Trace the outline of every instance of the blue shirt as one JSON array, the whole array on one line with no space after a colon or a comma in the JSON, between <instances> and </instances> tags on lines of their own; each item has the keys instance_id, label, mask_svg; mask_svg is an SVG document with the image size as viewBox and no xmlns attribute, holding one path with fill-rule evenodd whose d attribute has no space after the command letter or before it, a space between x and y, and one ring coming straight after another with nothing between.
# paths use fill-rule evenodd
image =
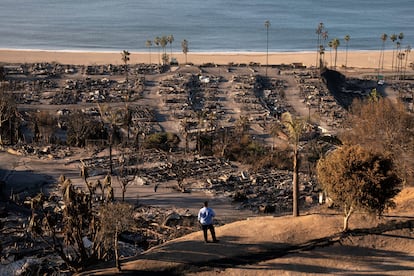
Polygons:
<instances>
[{"instance_id":1,"label":"blue shirt","mask_svg":"<svg viewBox=\"0 0 414 276\"><path fill-rule=\"evenodd\" d=\"M203 225L209 225L213 224L213 217L215 217L215 213L212 208L206 207L204 207L199 210L198 217L199 222Z\"/></svg>"}]
</instances>

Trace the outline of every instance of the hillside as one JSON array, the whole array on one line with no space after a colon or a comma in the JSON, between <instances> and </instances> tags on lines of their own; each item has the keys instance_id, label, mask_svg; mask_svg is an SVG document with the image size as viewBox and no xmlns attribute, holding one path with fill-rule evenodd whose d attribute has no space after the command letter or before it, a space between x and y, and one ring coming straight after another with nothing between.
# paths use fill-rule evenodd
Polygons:
<instances>
[{"instance_id":1,"label":"hillside","mask_svg":"<svg viewBox=\"0 0 414 276\"><path fill-rule=\"evenodd\" d=\"M342 219L338 213L322 208L296 218L288 216L282 217L256 217L232 223L215 228L221 242L217 244L203 244L201 231L171 241L147 251L135 259L123 260L122 273L135 273L152 274L156 272L168 275L290 275L334 274L345 275L412 275L414 271L414 234L413 230L414 188L410 187L403 190L396 198L397 207L378 220L363 214L355 214L350 221L351 231L345 234L341 233ZM84 274L107 275L117 273L112 269L100 269L83 273Z\"/></svg>"}]
</instances>

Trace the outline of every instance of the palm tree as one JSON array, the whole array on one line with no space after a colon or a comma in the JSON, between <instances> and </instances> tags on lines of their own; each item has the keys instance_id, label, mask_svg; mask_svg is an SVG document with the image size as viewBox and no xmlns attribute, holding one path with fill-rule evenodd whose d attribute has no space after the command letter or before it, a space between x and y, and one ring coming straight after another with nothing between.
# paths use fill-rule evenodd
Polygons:
<instances>
[{"instance_id":1,"label":"palm tree","mask_svg":"<svg viewBox=\"0 0 414 276\"><path fill-rule=\"evenodd\" d=\"M319 59L320 65L319 63L320 68L324 68L323 67L325 63L325 47L322 45L320 45L319 56L320 54L320 61Z\"/></svg>"},{"instance_id":2,"label":"palm tree","mask_svg":"<svg viewBox=\"0 0 414 276\"><path fill-rule=\"evenodd\" d=\"M268 20L266 20L264 24L266 28L267 39L266 48L266 78L268 75L268 50L269 46L268 48L269 36L269 29L271 25L270 21Z\"/></svg>"},{"instance_id":3,"label":"palm tree","mask_svg":"<svg viewBox=\"0 0 414 276\"><path fill-rule=\"evenodd\" d=\"M380 68L383 69L384 59L385 43L387 39L387 34L383 33L381 36L382 43L382 47L380 53L379 66L378 71L380 71Z\"/></svg>"},{"instance_id":4,"label":"palm tree","mask_svg":"<svg viewBox=\"0 0 414 276\"><path fill-rule=\"evenodd\" d=\"M187 65L187 54L189 50L188 45L188 41L185 39L184 39L181 44L182 48L182 52L184 53L185 57L185 62Z\"/></svg>"},{"instance_id":5,"label":"palm tree","mask_svg":"<svg viewBox=\"0 0 414 276\"><path fill-rule=\"evenodd\" d=\"M162 36L160 40L160 45L163 50L162 60L162 64L164 65L166 64L168 60L166 52L166 47L168 43L167 36Z\"/></svg>"},{"instance_id":6,"label":"palm tree","mask_svg":"<svg viewBox=\"0 0 414 276\"><path fill-rule=\"evenodd\" d=\"M405 80L405 75L407 68L408 58L409 54L411 51L411 46L409 45L408 44L405 50L405 58L404 73L404 78Z\"/></svg>"},{"instance_id":7,"label":"palm tree","mask_svg":"<svg viewBox=\"0 0 414 276\"><path fill-rule=\"evenodd\" d=\"M332 67L333 62L332 61L332 52L333 44L333 40L332 40L328 42L328 46L330 49L330 64Z\"/></svg>"},{"instance_id":8,"label":"palm tree","mask_svg":"<svg viewBox=\"0 0 414 276\"><path fill-rule=\"evenodd\" d=\"M145 44L145 45L149 50L149 64L151 64L151 49L153 45L151 40L147 40Z\"/></svg>"},{"instance_id":9,"label":"palm tree","mask_svg":"<svg viewBox=\"0 0 414 276\"><path fill-rule=\"evenodd\" d=\"M394 70L395 53L396 47L395 41L397 40L397 36L394 32L394 34L390 35L390 39L393 43L394 44L392 56L392 70Z\"/></svg>"},{"instance_id":10,"label":"palm tree","mask_svg":"<svg viewBox=\"0 0 414 276\"><path fill-rule=\"evenodd\" d=\"M130 55L129 51L123 50L122 54L121 52L122 61L124 62L126 78L125 80L126 86L126 94L125 98L126 102L126 111L127 131L127 140L129 141L130 124L131 118L130 119L131 114L130 113L128 104L129 100L129 94L128 73L128 62L130 59Z\"/></svg>"},{"instance_id":11,"label":"palm tree","mask_svg":"<svg viewBox=\"0 0 414 276\"><path fill-rule=\"evenodd\" d=\"M398 54L400 57L404 55L402 52L402 41L404 38L404 33L400 32L398 36L399 44L400 47L399 48ZM398 68L398 72L401 72L402 70L402 59L400 59L400 62Z\"/></svg>"},{"instance_id":12,"label":"palm tree","mask_svg":"<svg viewBox=\"0 0 414 276\"><path fill-rule=\"evenodd\" d=\"M174 41L174 36L171 34L167 36L167 41L170 45L170 56L171 54L170 58L172 59L172 44Z\"/></svg>"},{"instance_id":13,"label":"palm tree","mask_svg":"<svg viewBox=\"0 0 414 276\"><path fill-rule=\"evenodd\" d=\"M318 62L320 66L320 56L321 40L321 36L323 32L324 28L324 23L320 22L315 32L317 35L317 44L316 48L317 50L316 63L316 67L318 67Z\"/></svg>"},{"instance_id":14,"label":"palm tree","mask_svg":"<svg viewBox=\"0 0 414 276\"><path fill-rule=\"evenodd\" d=\"M157 36L154 40L154 46L155 44L158 48L158 55L159 59L158 64L159 64L161 63L160 58L160 44L161 38Z\"/></svg>"},{"instance_id":15,"label":"palm tree","mask_svg":"<svg viewBox=\"0 0 414 276\"><path fill-rule=\"evenodd\" d=\"M338 38L336 38L332 40L332 47L334 50L335 55L334 58L334 68L336 71L337 57L337 50L340 45L340 42Z\"/></svg>"},{"instance_id":16,"label":"palm tree","mask_svg":"<svg viewBox=\"0 0 414 276\"><path fill-rule=\"evenodd\" d=\"M347 66L348 52L348 48L349 44L350 36L348 33L344 38L344 39L346 43L346 50L345 65L345 69Z\"/></svg>"},{"instance_id":17,"label":"palm tree","mask_svg":"<svg viewBox=\"0 0 414 276\"><path fill-rule=\"evenodd\" d=\"M126 50L123 50L123 52L121 52L121 58L124 63L124 68L126 77L125 82L126 80L127 89L128 87L128 62L130 59L130 52Z\"/></svg>"},{"instance_id":18,"label":"palm tree","mask_svg":"<svg viewBox=\"0 0 414 276\"><path fill-rule=\"evenodd\" d=\"M395 63L395 67L397 75L398 75L399 71L399 58L401 51L401 43L402 42L398 41L396 43Z\"/></svg>"},{"instance_id":19,"label":"palm tree","mask_svg":"<svg viewBox=\"0 0 414 276\"><path fill-rule=\"evenodd\" d=\"M292 117L292 115L288 112L282 114L282 122L289 131L289 136L291 143L293 146L293 178L292 182L293 198L293 216L299 216L299 205L298 207L299 199L299 183L298 174L299 142L300 138L304 130L305 123L301 119Z\"/></svg>"}]
</instances>

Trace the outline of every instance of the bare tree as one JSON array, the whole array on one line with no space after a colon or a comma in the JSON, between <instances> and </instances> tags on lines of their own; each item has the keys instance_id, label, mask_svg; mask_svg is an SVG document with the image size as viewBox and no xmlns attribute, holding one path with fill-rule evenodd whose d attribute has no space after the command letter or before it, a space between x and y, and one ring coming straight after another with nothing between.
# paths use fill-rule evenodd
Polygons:
<instances>
[{"instance_id":1,"label":"bare tree","mask_svg":"<svg viewBox=\"0 0 414 276\"><path fill-rule=\"evenodd\" d=\"M115 254L115 265L119 271L121 269L119 251L119 236L122 232L130 230L133 228L133 207L126 203L117 203L112 203L103 205L100 210L101 231L103 236L106 237L104 247L105 245L106 250L113 250Z\"/></svg>"},{"instance_id":2,"label":"bare tree","mask_svg":"<svg viewBox=\"0 0 414 276\"><path fill-rule=\"evenodd\" d=\"M115 131L116 128L123 124L124 120L124 116L121 110L113 109L108 105L104 105L98 104L98 106L100 114L102 121L106 124L108 129L109 143L109 148L110 170L110 174L112 175L113 173L112 150Z\"/></svg>"},{"instance_id":3,"label":"bare tree","mask_svg":"<svg viewBox=\"0 0 414 276\"><path fill-rule=\"evenodd\" d=\"M35 114L35 120L39 130L39 134L42 139L44 143L50 143L53 136L58 127L57 122L57 117L53 114L51 112L45 111L41 111L36 113Z\"/></svg>"},{"instance_id":4,"label":"bare tree","mask_svg":"<svg viewBox=\"0 0 414 276\"><path fill-rule=\"evenodd\" d=\"M134 180L138 171L131 163L132 163L131 157L132 153L128 153L124 151L124 153L123 151L118 159L117 176L117 178L119 183L121 187L122 195L122 201L125 201L125 196L127 189L128 185L130 185Z\"/></svg>"}]
</instances>

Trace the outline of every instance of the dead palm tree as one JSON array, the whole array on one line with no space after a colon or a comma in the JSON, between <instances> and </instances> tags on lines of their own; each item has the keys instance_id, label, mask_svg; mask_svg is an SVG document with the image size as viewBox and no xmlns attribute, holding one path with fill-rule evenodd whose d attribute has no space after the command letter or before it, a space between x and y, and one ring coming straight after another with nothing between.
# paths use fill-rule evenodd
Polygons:
<instances>
[{"instance_id":1,"label":"dead palm tree","mask_svg":"<svg viewBox=\"0 0 414 276\"><path fill-rule=\"evenodd\" d=\"M282 114L282 122L288 130L289 134L290 143L292 144L293 148L293 178L292 182L293 200L293 216L299 216L299 185L298 172L299 150L299 141L303 133L305 124L304 121L298 118L294 118L290 113L287 112Z\"/></svg>"},{"instance_id":2,"label":"dead palm tree","mask_svg":"<svg viewBox=\"0 0 414 276\"><path fill-rule=\"evenodd\" d=\"M149 64L151 64L151 49L153 45L151 40L147 40L145 44L145 45L149 50Z\"/></svg>"},{"instance_id":3,"label":"dead palm tree","mask_svg":"<svg viewBox=\"0 0 414 276\"><path fill-rule=\"evenodd\" d=\"M349 44L350 36L348 33L344 38L344 39L346 43L346 50L345 65L345 69L347 66L348 52L348 48Z\"/></svg>"},{"instance_id":4,"label":"dead palm tree","mask_svg":"<svg viewBox=\"0 0 414 276\"><path fill-rule=\"evenodd\" d=\"M266 28L267 41L266 44L266 78L268 75L268 52L269 46L268 48L269 36L269 29L271 25L270 21L268 20L266 20L264 24Z\"/></svg>"}]
</instances>

